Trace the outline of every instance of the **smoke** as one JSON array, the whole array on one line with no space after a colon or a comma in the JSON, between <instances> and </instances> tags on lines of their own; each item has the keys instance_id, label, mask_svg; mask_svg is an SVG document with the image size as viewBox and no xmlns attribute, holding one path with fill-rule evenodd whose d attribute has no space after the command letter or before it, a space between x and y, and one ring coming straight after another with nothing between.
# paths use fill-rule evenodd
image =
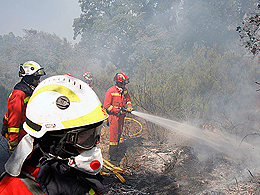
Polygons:
<instances>
[{"instance_id":1,"label":"smoke","mask_svg":"<svg viewBox=\"0 0 260 195\"><path fill-rule=\"evenodd\" d=\"M135 111L131 113L142 118L146 120L161 126L177 133L180 133L191 138L194 138L200 141L202 141L208 146L217 150L222 153L226 154L230 156L234 159L239 158L247 154L251 151L256 149L260 149L260 144L256 146L251 144L244 141L238 142L236 138L231 135L228 137L212 132L203 130L186 124L156 116L139 112Z\"/></svg>"},{"instance_id":2,"label":"smoke","mask_svg":"<svg viewBox=\"0 0 260 195\"><path fill-rule=\"evenodd\" d=\"M244 179L249 176L248 171L254 174L260 171L258 164L259 164L260 156L259 152L260 150L260 134L249 134L244 137L239 137L236 135L229 133L224 134L220 131L212 131L204 129L204 130L187 124L144 113L134 111L131 113L146 120L161 126L171 131L175 135L174 137L168 136L168 142L175 142L176 137L182 137L189 141L191 146L197 154L200 161L206 161L215 157L215 162L217 162L216 158L220 155L228 158L231 164L233 171L229 173L225 179L236 178Z\"/></svg>"}]
</instances>

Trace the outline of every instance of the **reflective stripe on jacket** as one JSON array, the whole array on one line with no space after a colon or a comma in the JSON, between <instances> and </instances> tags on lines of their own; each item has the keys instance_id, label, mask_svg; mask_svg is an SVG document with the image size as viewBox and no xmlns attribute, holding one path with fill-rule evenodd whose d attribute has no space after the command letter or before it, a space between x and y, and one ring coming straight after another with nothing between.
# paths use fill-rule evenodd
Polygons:
<instances>
[{"instance_id":1,"label":"reflective stripe on jacket","mask_svg":"<svg viewBox=\"0 0 260 195\"><path fill-rule=\"evenodd\" d=\"M120 93L120 92L116 85L115 85L111 87L107 90L105 97L104 103L104 107L107 111L110 114L114 114L118 113L121 106L123 106L126 108L130 106L132 107L132 103L128 92L127 88L123 89L122 93Z\"/></svg>"},{"instance_id":2,"label":"reflective stripe on jacket","mask_svg":"<svg viewBox=\"0 0 260 195\"><path fill-rule=\"evenodd\" d=\"M14 87L14 89L10 95L8 99L8 107L5 115L3 119L3 123L7 126L8 130L9 138L9 142L18 141L22 138L25 133L24 131L20 133L20 131L25 120L25 113L28 101L33 91L32 90L25 82L21 81Z\"/></svg>"},{"instance_id":3,"label":"reflective stripe on jacket","mask_svg":"<svg viewBox=\"0 0 260 195\"><path fill-rule=\"evenodd\" d=\"M7 174L0 180L0 194L7 195L44 195L43 191L38 183L34 180L28 177L24 176L14 177ZM36 169L32 167L30 167L29 170L34 172L29 172L27 173L31 175L30 177L34 178L37 177L38 171L39 170L38 168ZM94 188L90 188L89 192L84 195L100 195L100 194L95 192L93 189Z\"/></svg>"}]
</instances>

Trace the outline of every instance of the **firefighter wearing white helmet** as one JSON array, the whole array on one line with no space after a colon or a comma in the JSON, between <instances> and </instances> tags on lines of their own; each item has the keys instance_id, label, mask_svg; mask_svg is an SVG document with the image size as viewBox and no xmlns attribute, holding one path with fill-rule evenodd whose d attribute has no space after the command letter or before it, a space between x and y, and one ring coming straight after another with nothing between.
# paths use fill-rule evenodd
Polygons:
<instances>
[{"instance_id":1,"label":"firefighter wearing white helmet","mask_svg":"<svg viewBox=\"0 0 260 195\"><path fill-rule=\"evenodd\" d=\"M101 194L105 191L105 187L101 184L101 177L99 173L103 163L101 151L96 145L99 143L101 124L108 116L94 91L84 82L75 78L62 75L63 76L54 76L46 79L37 86L28 103L24 128L28 134L23 138L6 164L5 168L8 175L4 177L0 185L0 190L19 190L23 188L28 188L20 181L21 187L17 188L17 181L23 171L31 172L32 169L26 169L28 165L31 167L39 167L38 174L36 177L36 185L40 186L40 190L45 194Z\"/></svg>"},{"instance_id":2,"label":"firefighter wearing white helmet","mask_svg":"<svg viewBox=\"0 0 260 195\"><path fill-rule=\"evenodd\" d=\"M3 119L2 135L8 138L9 143L10 147L10 151L13 152L19 142L25 134L25 132L22 127L25 120L25 112L28 101L33 92L35 88L40 82L41 76L45 75L44 68L40 66L37 62L33 61L28 61L20 65L19 72L19 76L22 77L21 81L15 85L14 89L9 97L8 102L8 106L7 111Z\"/></svg>"},{"instance_id":3,"label":"firefighter wearing white helmet","mask_svg":"<svg viewBox=\"0 0 260 195\"><path fill-rule=\"evenodd\" d=\"M20 67L19 76L22 77L33 75L34 76L41 76L45 75L44 68L40 66L37 62L33 61L29 61L25 62L26 63L20 65Z\"/></svg>"}]
</instances>

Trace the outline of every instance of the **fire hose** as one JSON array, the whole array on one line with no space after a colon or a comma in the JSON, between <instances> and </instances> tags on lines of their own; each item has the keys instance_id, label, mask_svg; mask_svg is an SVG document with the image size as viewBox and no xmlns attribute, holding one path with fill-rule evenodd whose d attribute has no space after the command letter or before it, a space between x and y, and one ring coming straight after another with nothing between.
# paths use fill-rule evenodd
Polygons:
<instances>
[{"instance_id":1,"label":"fire hose","mask_svg":"<svg viewBox=\"0 0 260 195\"><path fill-rule=\"evenodd\" d=\"M142 132L143 128L141 123L137 120L132 118L126 117L124 118L127 120L131 120L135 122L140 126L140 130L137 132L133 134L129 135L129 137L127 138L120 138L120 140L125 140L132 137L136 136ZM101 135L101 138L105 140L110 140L105 138L102 136L105 134Z\"/></svg>"},{"instance_id":2,"label":"fire hose","mask_svg":"<svg viewBox=\"0 0 260 195\"><path fill-rule=\"evenodd\" d=\"M109 162L107 161L103 158L103 166L110 171L108 173L106 172L100 171L101 176L102 175L111 176L109 175L114 174L123 184L125 181L125 180L122 175L119 174L122 173L123 173L123 169L120 168L115 166Z\"/></svg>"},{"instance_id":3,"label":"fire hose","mask_svg":"<svg viewBox=\"0 0 260 195\"><path fill-rule=\"evenodd\" d=\"M110 172L105 172L101 170L99 174L107 176L114 175L123 183L125 183L125 179L124 178L120 173L123 173L123 169L120 168L115 166L114 165L103 158L103 167L104 167ZM136 133L133 134L129 136L129 138L133 137L141 133L143 128L141 123L135 119L126 117L125 119L134 121L134 122L138 123L139 127L140 125L140 130ZM127 111L126 110L126 109L122 107L121 106L122 111L124 109L125 112L132 113ZM120 138L122 141L122 139L126 140L128 138ZM101 138L107 140L109 139Z\"/></svg>"}]
</instances>

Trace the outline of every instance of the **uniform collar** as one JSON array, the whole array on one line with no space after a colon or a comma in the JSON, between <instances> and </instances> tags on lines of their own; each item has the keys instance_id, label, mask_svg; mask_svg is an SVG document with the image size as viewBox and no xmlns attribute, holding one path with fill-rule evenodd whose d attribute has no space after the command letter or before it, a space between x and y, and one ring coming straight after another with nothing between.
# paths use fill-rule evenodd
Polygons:
<instances>
[{"instance_id":1,"label":"uniform collar","mask_svg":"<svg viewBox=\"0 0 260 195\"><path fill-rule=\"evenodd\" d=\"M116 85L115 85L119 92L121 93L125 90L121 88Z\"/></svg>"}]
</instances>

